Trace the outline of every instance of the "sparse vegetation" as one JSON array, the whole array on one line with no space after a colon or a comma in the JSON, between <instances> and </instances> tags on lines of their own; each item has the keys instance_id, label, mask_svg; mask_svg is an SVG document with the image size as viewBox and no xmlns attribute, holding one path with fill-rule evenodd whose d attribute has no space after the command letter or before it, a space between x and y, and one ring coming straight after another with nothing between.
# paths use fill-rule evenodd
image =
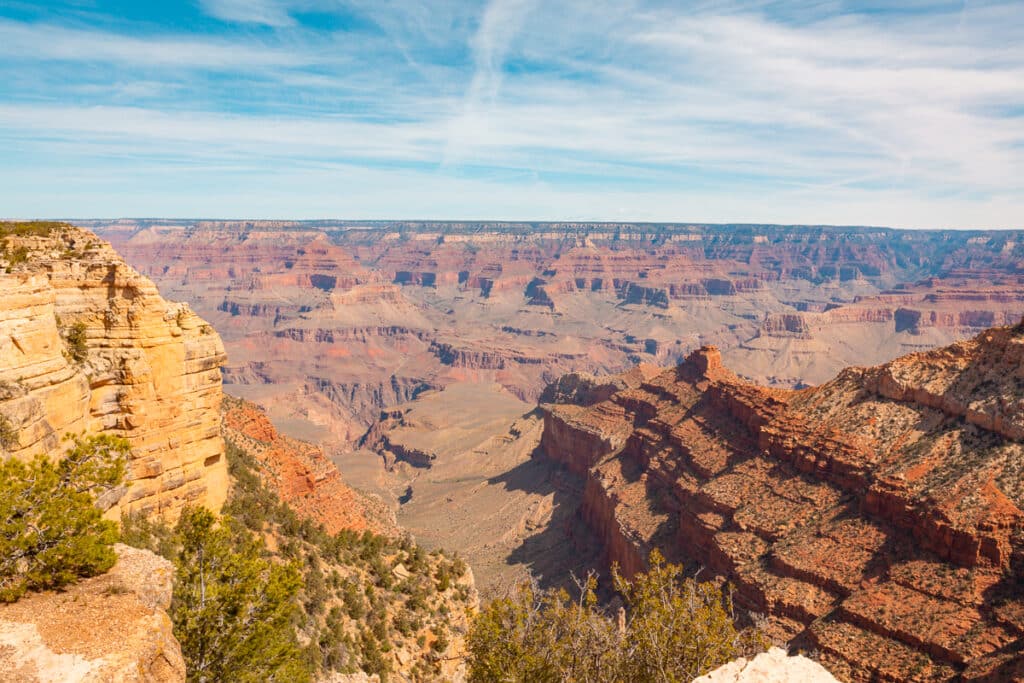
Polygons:
<instances>
[{"instance_id":1,"label":"sparse vegetation","mask_svg":"<svg viewBox=\"0 0 1024 683\"><path fill-rule=\"evenodd\" d=\"M69 357L75 362L81 363L88 357L87 332L87 327L84 322L79 321L71 325L64 333L64 338L67 345L67 352Z\"/></svg>"},{"instance_id":2,"label":"sparse vegetation","mask_svg":"<svg viewBox=\"0 0 1024 683\"><path fill-rule=\"evenodd\" d=\"M615 573L614 584L626 604L622 613L613 617L597 605L595 576L591 575L579 584L579 597L573 601L564 589L541 591L529 582L487 605L474 622L468 640L470 655L470 681L553 681L631 682L662 681L671 683L689 681L741 655L762 650L768 645L755 629L740 630L734 625L731 602L715 585L684 578L681 566L666 563L656 549L650 557L650 570L628 580Z\"/></svg>"},{"instance_id":3,"label":"sparse vegetation","mask_svg":"<svg viewBox=\"0 0 1024 683\"><path fill-rule=\"evenodd\" d=\"M21 221L19 222L0 222L0 238L5 238L9 236L22 237L34 236L37 237L48 237L56 230L71 227L68 223L53 221Z\"/></svg>"},{"instance_id":4,"label":"sparse vegetation","mask_svg":"<svg viewBox=\"0 0 1024 683\"><path fill-rule=\"evenodd\" d=\"M6 272L11 272L12 268L27 261L29 252L26 246L20 246L10 247L6 240L0 243L0 256L7 262Z\"/></svg>"},{"instance_id":5,"label":"sparse vegetation","mask_svg":"<svg viewBox=\"0 0 1024 683\"><path fill-rule=\"evenodd\" d=\"M17 244L20 239L34 237L50 237L55 232L70 227L70 224L51 221L38 221L8 222L0 221L0 259L6 262L6 272L10 273L15 266L27 262L31 253L29 247L24 244ZM74 252L70 246L64 248L64 256L77 258L81 256L81 252Z\"/></svg>"},{"instance_id":6,"label":"sparse vegetation","mask_svg":"<svg viewBox=\"0 0 1024 683\"><path fill-rule=\"evenodd\" d=\"M103 573L117 560L112 547L117 538L117 524L102 519L102 512L93 504L99 494L118 485L124 477L126 459L131 447L126 440L108 435L76 439L70 451L56 463L41 455L27 463L12 459L0 462L0 602L15 601L28 590L58 588L72 583L81 577Z\"/></svg>"},{"instance_id":7,"label":"sparse vegetation","mask_svg":"<svg viewBox=\"0 0 1024 683\"><path fill-rule=\"evenodd\" d=\"M273 640L281 648L284 641L301 643L298 665L290 654L287 658L289 677L267 674L258 680L303 680L320 672L352 673L360 669L388 681L396 665L395 652L399 647L416 653L415 680L439 680L441 655L452 639L448 601L468 601L470 595L458 581L466 572L465 562L439 554L428 554L407 540L391 539L371 533L346 530L331 536L321 526L299 516L260 480L257 461L247 452L228 441L227 454L232 487L222 521L206 530L206 520L186 522L194 534L209 535L216 553L222 545L244 558L230 561L251 569L259 560L263 576L270 576L271 567L294 567L299 573L296 591L283 590L288 583L280 579L276 615L289 605L288 634L279 633ZM195 592L196 551L187 552L181 525L174 531L164 524L134 516L122 518L122 541L155 551L173 560L180 569L171 614L187 660L212 657L209 648L223 649L235 642L212 637L206 627L192 626L197 605L193 594L186 611L184 590ZM208 585L227 580L227 573L206 572L203 580ZM273 551L252 539L272 538ZM451 589L439 592L440 577L447 577ZM236 603L250 599L239 593L230 599ZM250 587L265 591L263 584L256 582ZM189 581L183 585L182 572L188 572ZM198 627L203 636L187 631Z\"/></svg>"}]
</instances>

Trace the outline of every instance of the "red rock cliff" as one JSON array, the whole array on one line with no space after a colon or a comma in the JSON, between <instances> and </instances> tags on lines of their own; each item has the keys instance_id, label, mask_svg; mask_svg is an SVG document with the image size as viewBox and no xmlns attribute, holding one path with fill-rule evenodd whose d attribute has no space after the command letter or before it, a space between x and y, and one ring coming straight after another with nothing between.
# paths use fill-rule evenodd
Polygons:
<instances>
[{"instance_id":1,"label":"red rock cliff","mask_svg":"<svg viewBox=\"0 0 1024 683\"><path fill-rule=\"evenodd\" d=\"M844 680L1011 680L1024 674L1024 493L1024 369L1024 327L991 329L973 340L939 350L907 356L877 368L848 370L822 386L800 391L771 390L746 384L723 367L716 349L700 349L683 364L593 407L550 406L541 451L588 477L581 516L604 540L606 555L628 572L637 571L653 547L733 583L738 604L768 614L771 635L819 651L826 666Z\"/></svg>"}]
</instances>

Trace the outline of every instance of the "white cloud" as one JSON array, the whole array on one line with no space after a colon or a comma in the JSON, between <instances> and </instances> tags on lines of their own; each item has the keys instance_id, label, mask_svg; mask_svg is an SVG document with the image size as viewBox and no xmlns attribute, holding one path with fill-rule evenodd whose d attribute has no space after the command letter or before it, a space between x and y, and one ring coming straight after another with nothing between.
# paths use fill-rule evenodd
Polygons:
<instances>
[{"instance_id":1,"label":"white cloud","mask_svg":"<svg viewBox=\"0 0 1024 683\"><path fill-rule=\"evenodd\" d=\"M30 24L0 20L0 55L9 60L28 61L60 61L82 63L106 62L121 65L127 68L153 66L218 70L300 66L321 61L314 54L267 45L208 38L203 39L177 36L137 38L104 31L69 28L51 24Z\"/></svg>"},{"instance_id":2,"label":"white cloud","mask_svg":"<svg viewBox=\"0 0 1024 683\"><path fill-rule=\"evenodd\" d=\"M201 7L210 15L223 20L244 23L258 24L276 27L292 26L295 22L289 14L286 8L274 0L200 0Z\"/></svg>"}]
</instances>

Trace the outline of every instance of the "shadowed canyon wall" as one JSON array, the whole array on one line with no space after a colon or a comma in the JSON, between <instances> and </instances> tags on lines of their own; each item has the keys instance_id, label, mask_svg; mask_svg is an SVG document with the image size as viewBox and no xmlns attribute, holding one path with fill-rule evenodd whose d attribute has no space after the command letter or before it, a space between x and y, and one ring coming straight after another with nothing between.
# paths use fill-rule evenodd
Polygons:
<instances>
[{"instance_id":1,"label":"shadowed canyon wall","mask_svg":"<svg viewBox=\"0 0 1024 683\"><path fill-rule=\"evenodd\" d=\"M989 330L972 340L900 358L877 368L851 368L819 387L795 391L749 385L725 367L718 349L702 347L680 365L592 407L546 405L542 454L587 477L580 517L601 538L606 558L630 573L641 570L652 547L732 583L738 604L768 615L771 635L817 651L831 671L844 680L1018 680L1024 673L1024 462L1024 325Z\"/></svg>"}]
</instances>

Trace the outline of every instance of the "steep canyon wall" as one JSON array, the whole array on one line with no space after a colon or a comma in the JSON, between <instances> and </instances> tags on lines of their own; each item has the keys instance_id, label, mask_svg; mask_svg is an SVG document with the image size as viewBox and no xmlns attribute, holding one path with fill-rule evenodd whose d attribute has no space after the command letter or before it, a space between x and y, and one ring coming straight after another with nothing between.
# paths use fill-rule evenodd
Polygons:
<instances>
[{"instance_id":1,"label":"steep canyon wall","mask_svg":"<svg viewBox=\"0 0 1024 683\"><path fill-rule=\"evenodd\" d=\"M171 513L187 503L201 503L218 510L227 493L227 473L218 421L221 392L220 366L226 357L218 334L186 305L164 301L151 281L126 264L109 245L85 229L59 226L46 235L7 237L0 288L0 413L11 436L3 447L13 457L28 458L38 453L57 454L67 443L64 435L108 433L126 437L133 446L127 485L117 505L122 510Z\"/></svg>"},{"instance_id":2,"label":"steep canyon wall","mask_svg":"<svg viewBox=\"0 0 1024 683\"><path fill-rule=\"evenodd\" d=\"M547 405L541 451L588 478L581 513L583 521L601 537L607 560L630 572L641 570L652 547L733 584L737 603L767 615L773 636L819 652L830 670L845 680L1010 680L1024 675L1024 511L1024 448L1021 421L1024 410L1024 326L992 329L969 341L901 358L876 368L850 368L822 386L796 391L751 386L726 369L716 348L701 348L678 367L590 407Z\"/></svg>"}]
</instances>

